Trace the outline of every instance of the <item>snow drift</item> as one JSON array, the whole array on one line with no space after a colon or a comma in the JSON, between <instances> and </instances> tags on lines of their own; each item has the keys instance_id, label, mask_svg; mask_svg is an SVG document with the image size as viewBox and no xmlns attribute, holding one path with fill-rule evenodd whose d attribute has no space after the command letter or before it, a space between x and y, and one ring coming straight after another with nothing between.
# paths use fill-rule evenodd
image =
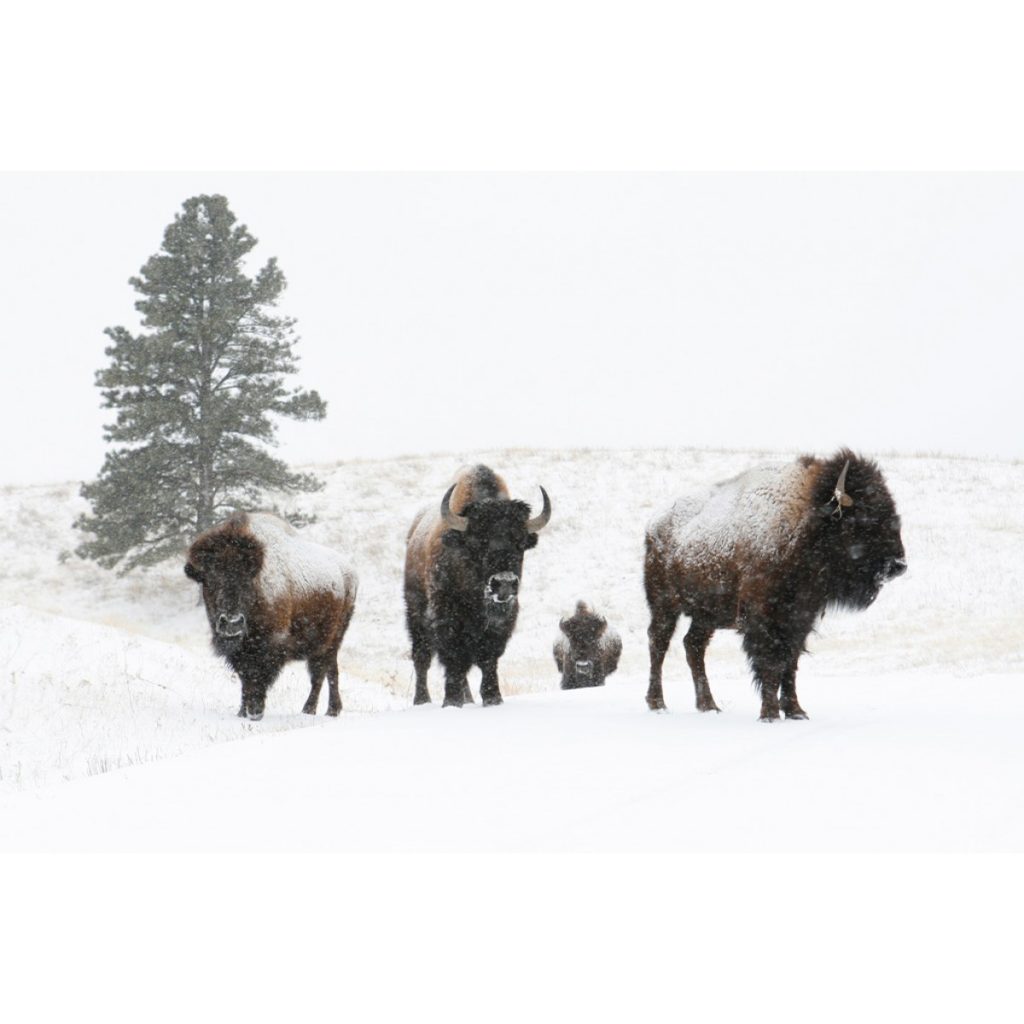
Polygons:
<instances>
[{"instance_id":1,"label":"snow drift","mask_svg":"<svg viewBox=\"0 0 1024 1024\"><path fill-rule=\"evenodd\" d=\"M490 777L510 807L533 808L521 836L526 847L626 842L615 821L631 820L637 842L694 843L693 832L654 825L666 807L722 808L722 821L758 805L751 794L778 793L802 771L844 781L829 816L850 821L849 844L862 846L870 823L900 818L899 807L948 805L952 820L911 829L913 841L959 847L1017 844L1020 832L1008 822L1012 800L1020 801L1023 758L1009 728L1024 709L1024 594L1018 583L1024 567L1024 465L1015 462L877 455L903 521L909 575L887 586L867 612L826 616L800 665L800 691L811 722L763 726L737 636L720 632L708 651L708 674L724 715L698 717L678 633L665 666L667 726L645 711L647 614L641 586L644 525L682 493L731 476L779 452L649 451L495 451L356 462L316 468L328 486L302 503L319 517L307 536L342 552L362 580L355 615L341 653L342 725L298 714L309 685L302 664L289 665L271 693L263 723L237 721L238 683L210 651L206 619L178 559L122 578L65 554L77 540L69 526L82 506L75 484L0 489L0 547L6 571L0 583L0 787L13 801L20 790L194 751L178 763L186 786L203 747L245 738L217 755L217 763L274 757L280 731L304 729L288 742L347 769L344 799L366 826L358 845L439 844L445 812L465 813L461 798L430 796L429 779L463 777L478 820ZM412 673L404 627L401 580L405 535L415 510L441 495L456 466L467 461L484 461L504 475L513 494L534 494L542 483L553 498L554 518L525 562L519 624L501 664L503 693L530 697L494 710L411 709ZM551 648L562 612L581 597L598 605L623 636L623 660L603 691L560 693ZM541 822L567 820L553 773L574 778L572 807L589 809L591 823L566 832L546 832ZM397 792L410 788L437 827L411 832ZM134 786L176 774L170 764L131 772ZM980 831L954 816L973 802L987 807ZM506 827L481 832L495 845L511 844ZM453 730L466 744L447 750L436 741ZM843 765L866 772L861 791L843 773ZM825 790L801 786L806 798L826 807ZM499 767L471 782L476 758ZM879 815L863 813L869 793L881 801ZM442 693L438 666L430 674L435 701ZM373 761L374 773L359 772L356 756ZM392 819L384 835L371 827L383 815ZM667 790L653 781L674 764ZM101 780L76 783L77 798ZM842 827L829 833L842 846Z\"/></svg>"}]
</instances>

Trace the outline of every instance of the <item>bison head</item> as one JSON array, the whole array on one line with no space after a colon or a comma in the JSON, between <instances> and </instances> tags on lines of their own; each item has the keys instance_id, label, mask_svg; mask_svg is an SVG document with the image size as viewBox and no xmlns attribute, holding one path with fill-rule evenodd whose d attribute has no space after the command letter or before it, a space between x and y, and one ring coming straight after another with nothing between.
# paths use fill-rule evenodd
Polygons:
<instances>
[{"instance_id":1,"label":"bison head","mask_svg":"<svg viewBox=\"0 0 1024 1024\"><path fill-rule=\"evenodd\" d=\"M237 650L250 632L250 614L256 599L256 578L263 564L263 548L253 537L236 533L221 533L201 538L191 548L184 569L186 576L202 585L202 594L213 635L213 643L216 650L226 656Z\"/></svg>"},{"instance_id":2,"label":"bison head","mask_svg":"<svg viewBox=\"0 0 1024 1024\"><path fill-rule=\"evenodd\" d=\"M505 499L486 499L468 503L458 515L449 508L454 485L446 493L441 504L441 515L446 529L442 541L447 547L461 551L477 580L486 616L489 621L502 622L513 617L517 609L518 590L525 551L537 545L539 531L547 525L551 515L550 499L542 486L543 509L537 517L531 517L529 507L525 502Z\"/></svg>"},{"instance_id":3,"label":"bison head","mask_svg":"<svg viewBox=\"0 0 1024 1024\"><path fill-rule=\"evenodd\" d=\"M906 572L907 562L901 536L901 521L880 470L876 464L844 451L828 463L817 494L817 507L825 537L832 603L857 609L867 608L875 600L884 584Z\"/></svg>"},{"instance_id":4,"label":"bison head","mask_svg":"<svg viewBox=\"0 0 1024 1024\"><path fill-rule=\"evenodd\" d=\"M560 629L569 641L568 662L574 666L576 677L582 682L592 679L594 668L600 657L600 641L607 628L607 620L593 611L583 602L578 602L574 616L560 619Z\"/></svg>"}]
</instances>

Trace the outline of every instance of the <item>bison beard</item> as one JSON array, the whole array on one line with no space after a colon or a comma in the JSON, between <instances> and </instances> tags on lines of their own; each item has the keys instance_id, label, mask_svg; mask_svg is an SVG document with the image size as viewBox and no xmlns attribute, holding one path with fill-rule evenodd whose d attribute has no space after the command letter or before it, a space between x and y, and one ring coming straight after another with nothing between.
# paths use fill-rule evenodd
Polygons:
<instances>
[{"instance_id":1,"label":"bison beard","mask_svg":"<svg viewBox=\"0 0 1024 1024\"><path fill-rule=\"evenodd\" d=\"M437 507L426 509L415 518L408 537L405 577L406 616L416 676L415 704L428 703L427 673L435 651L445 670L445 706L461 706L472 699L467 677L474 664L481 668L481 700L484 705L502 704L497 666L517 622L518 592L524 553L537 544L537 534L550 519L550 502L542 487L544 509L533 519L525 502L510 500L505 482L485 465L461 472Z\"/></svg>"},{"instance_id":2,"label":"bison beard","mask_svg":"<svg viewBox=\"0 0 1024 1024\"><path fill-rule=\"evenodd\" d=\"M753 470L716 487L705 499L683 499L651 524L646 537L645 586L651 617L649 629L650 679L647 702L651 710L663 710L662 664L681 613L692 620L683 642L699 711L719 711L710 689L704 663L706 648L717 628L732 628L743 634L743 645L762 699L761 721L807 718L797 698L795 681L798 663L810 632L828 606L864 609L874 602L883 584L907 571L899 518L881 472L875 464L844 449L826 461L805 457L790 465Z\"/></svg>"}]
</instances>

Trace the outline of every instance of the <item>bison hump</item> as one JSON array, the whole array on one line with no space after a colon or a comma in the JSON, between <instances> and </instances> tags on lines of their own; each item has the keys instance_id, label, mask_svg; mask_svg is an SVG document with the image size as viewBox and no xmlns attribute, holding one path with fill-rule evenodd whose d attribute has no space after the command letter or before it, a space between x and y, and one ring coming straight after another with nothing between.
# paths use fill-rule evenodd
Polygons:
<instances>
[{"instance_id":1,"label":"bison hump","mask_svg":"<svg viewBox=\"0 0 1024 1024\"><path fill-rule=\"evenodd\" d=\"M810 508L811 492L815 479L815 469L798 462L759 466L714 486L710 490L681 497L668 512L652 524L651 534L678 554L690 560L696 557L723 558L742 550L769 556L784 549L797 534Z\"/></svg>"},{"instance_id":2,"label":"bison hump","mask_svg":"<svg viewBox=\"0 0 1024 1024\"><path fill-rule=\"evenodd\" d=\"M275 517L261 514L250 516L250 530L264 547L264 559L259 581L264 598L270 602L290 596L329 592L341 597L354 598L357 584L356 575L342 555L332 549L305 539L290 525Z\"/></svg>"}]
</instances>

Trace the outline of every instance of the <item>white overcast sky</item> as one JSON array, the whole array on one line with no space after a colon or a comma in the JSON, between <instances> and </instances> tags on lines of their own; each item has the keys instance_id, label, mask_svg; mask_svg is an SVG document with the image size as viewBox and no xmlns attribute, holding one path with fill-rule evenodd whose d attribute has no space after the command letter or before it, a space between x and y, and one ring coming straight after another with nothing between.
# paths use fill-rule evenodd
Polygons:
<instances>
[{"instance_id":1,"label":"white overcast sky","mask_svg":"<svg viewBox=\"0 0 1024 1024\"><path fill-rule=\"evenodd\" d=\"M869 453L896 450L1024 457L1019 396L1024 336L1024 174L820 174L21 174L7 173L0 198L0 315L7 385L0 415L6 446L3 482L89 479L102 465L104 412L92 375L103 363L106 325L139 326L129 279L159 247L164 229L190 194L220 192L259 241L252 266L276 255L289 283L279 308L299 320L300 384L317 388L330 404L321 424L282 424L280 453L293 463L496 446L727 446L824 451L844 443Z\"/></svg>"}]
</instances>

